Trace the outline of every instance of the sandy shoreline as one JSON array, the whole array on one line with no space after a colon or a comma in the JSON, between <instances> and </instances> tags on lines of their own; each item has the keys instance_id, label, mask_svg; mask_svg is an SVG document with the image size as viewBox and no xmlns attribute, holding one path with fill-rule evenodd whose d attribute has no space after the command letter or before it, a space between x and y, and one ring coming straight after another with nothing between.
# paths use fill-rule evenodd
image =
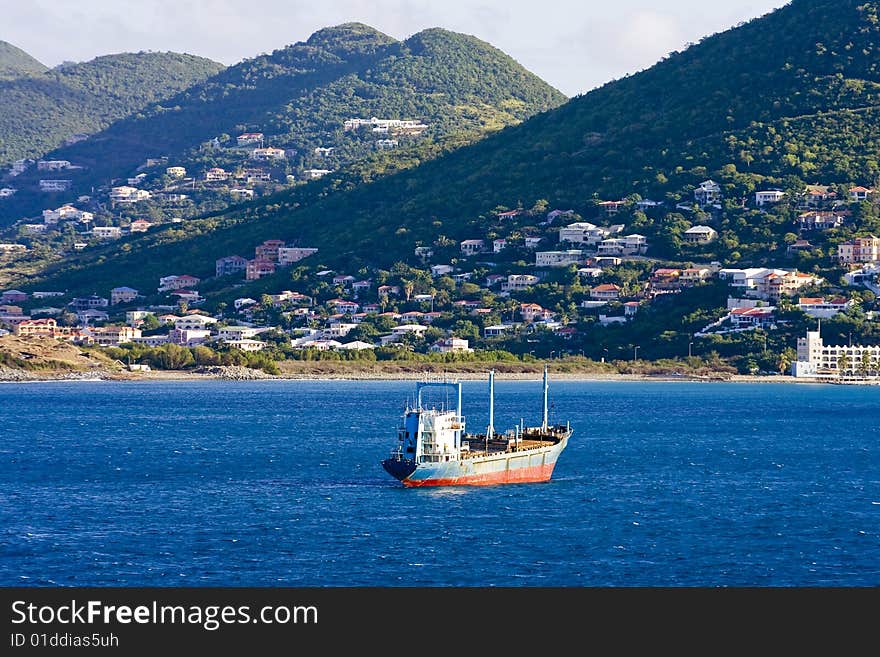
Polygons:
<instances>
[{"instance_id":1,"label":"sandy shoreline","mask_svg":"<svg viewBox=\"0 0 880 657\"><path fill-rule=\"evenodd\" d=\"M20 383L93 381L124 382L251 381L373 381L419 380L427 376L444 376L465 381L485 380L488 372L432 372L406 371L402 372L366 371L338 372L305 372L289 373L276 376L258 374L250 378L231 378L216 374L181 371L154 371L147 372L110 371L92 372L21 372L21 376L10 378L0 373L0 383ZM702 376L692 375L595 373L587 372L551 372L551 379L559 381L607 382L657 382L748 383L829 384L824 381L780 375L754 376L723 373ZM496 371L496 381L539 381L541 376L540 372L500 372ZM852 382L853 384L872 385L864 382Z\"/></svg>"}]
</instances>

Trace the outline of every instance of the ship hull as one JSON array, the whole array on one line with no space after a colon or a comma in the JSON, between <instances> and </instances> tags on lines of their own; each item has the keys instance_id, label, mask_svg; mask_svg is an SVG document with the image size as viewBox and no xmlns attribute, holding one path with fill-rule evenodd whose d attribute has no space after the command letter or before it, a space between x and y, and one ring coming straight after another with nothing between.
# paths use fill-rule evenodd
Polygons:
<instances>
[{"instance_id":1,"label":"ship hull","mask_svg":"<svg viewBox=\"0 0 880 657\"><path fill-rule=\"evenodd\" d=\"M504 453L444 462L414 464L411 460L396 462L390 459L383 464L386 470L402 482L405 487L468 486L483 486L504 484L545 482L550 480L559 455L567 444L568 435L554 445L531 450Z\"/></svg>"}]
</instances>

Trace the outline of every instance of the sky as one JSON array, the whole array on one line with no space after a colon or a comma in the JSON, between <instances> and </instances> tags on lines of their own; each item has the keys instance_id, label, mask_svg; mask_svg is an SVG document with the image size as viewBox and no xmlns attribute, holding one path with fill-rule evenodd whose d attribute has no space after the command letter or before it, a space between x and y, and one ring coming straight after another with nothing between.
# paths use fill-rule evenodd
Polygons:
<instances>
[{"instance_id":1,"label":"sky","mask_svg":"<svg viewBox=\"0 0 880 657\"><path fill-rule=\"evenodd\" d=\"M0 0L0 38L19 47L50 67L65 61L85 61L103 54L138 51L178 51L207 57L228 65L303 40L322 27L355 21L365 23L400 40L430 26L475 35L502 50L570 97L609 81L648 67L668 54L704 37L759 16L787 3L783 0L737 0L728 3L711 0L615 0L419 0Z\"/></svg>"}]
</instances>

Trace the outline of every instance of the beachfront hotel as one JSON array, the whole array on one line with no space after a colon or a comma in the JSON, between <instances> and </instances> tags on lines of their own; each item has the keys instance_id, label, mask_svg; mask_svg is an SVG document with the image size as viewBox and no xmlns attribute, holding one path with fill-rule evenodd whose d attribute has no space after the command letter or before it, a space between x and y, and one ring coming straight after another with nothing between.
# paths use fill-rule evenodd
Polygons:
<instances>
[{"instance_id":1,"label":"beachfront hotel","mask_svg":"<svg viewBox=\"0 0 880 657\"><path fill-rule=\"evenodd\" d=\"M807 332L806 337L797 339L797 361L792 364L792 375L796 377L863 379L880 380L880 346L863 346L859 345L841 346L833 346L824 344L819 330Z\"/></svg>"}]
</instances>

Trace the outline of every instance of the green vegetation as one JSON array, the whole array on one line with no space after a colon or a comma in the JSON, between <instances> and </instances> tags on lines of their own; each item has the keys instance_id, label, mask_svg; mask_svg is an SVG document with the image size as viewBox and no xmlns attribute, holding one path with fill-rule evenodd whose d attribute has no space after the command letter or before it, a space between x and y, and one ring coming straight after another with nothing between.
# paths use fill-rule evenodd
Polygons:
<instances>
[{"instance_id":1,"label":"green vegetation","mask_svg":"<svg viewBox=\"0 0 880 657\"><path fill-rule=\"evenodd\" d=\"M441 236L454 240L472 237L475 229L488 227L494 207L528 207L538 199L548 199L552 207L572 207L588 220L597 215L595 200L635 195L674 202L690 199L694 184L712 175L721 180L728 203L718 216L724 254L732 262L779 249L791 227L774 220L767 236L765 226L739 224L735 199L761 186L781 183L793 189L818 180L828 183L870 182L877 171L877 131L872 128L880 76L878 2L797 0L772 14L707 39L641 73L619 80L462 149L447 149L441 141L433 147L444 156L361 186L364 172L353 169L289 193L283 193L189 225L186 231L166 230L133 242L125 253L98 251L65 264L64 272L47 280L77 289L115 283L124 271L144 283L172 270L208 274L216 257L245 250L265 239L278 237L320 247L326 266L386 265L410 258L415 244L431 244ZM637 230L659 239L661 255L674 254L676 233L683 229L682 217L639 215ZM685 219L698 224L700 215Z\"/></svg>"},{"instance_id":2,"label":"green vegetation","mask_svg":"<svg viewBox=\"0 0 880 657\"><path fill-rule=\"evenodd\" d=\"M565 97L495 48L472 37L436 29L423 31L401 42L364 25L355 23L319 30L306 41L240 63L173 97L157 102L116 123L92 139L57 150L51 155L87 167L72 176L76 188L64 201L120 176L129 175L149 157L168 156L170 162L202 173L210 167L240 164L242 152L237 150L235 137L242 132L263 132L266 144L296 151L295 164L285 173L298 173L307 168L334 169L375 154L377 136L368 128L345 133L342 123L350 118L420 119L430 126L422 137L389 135L399 139L402 152L374 155L368 178L416 164L435 153L429 145L421 149L416 146L454 138L459 145L563 103ZM7 221L36 213L41 198L18 195L0 214ZM313 154L318 147L335 149L327 157Z\"/></svg>"},{"instance_id":3,"label":"green vegetation","mask_svg":"<svg viewBox=\"0 0 880 657\"><path fill-rule=\"evenodd\" d=\"M174 95L221 70L223 65L207 59L186 54L170 53L132 53L103 56L88 62L61 66L50 70L33 65L22 68L21 58L13 58L7 43L0 42L0 165L19 158L40 156L57 147L75 134L92 134L107 127L112 122L137 112L146 106ZM8 76L9 66L15 66L27 75Z\"/></svg>"},{"instance_id":4,"label":"green vegetation","mask_svg":"<svg viewBox=\"0 0 880 657\"><path fill-rule=\"evenodd\" d=\"M32 75L38 75L48 70L46 66L41 63L26 52L7 42L0 40L0 80L9 79Z\"/></svg>"}]
</instances>

